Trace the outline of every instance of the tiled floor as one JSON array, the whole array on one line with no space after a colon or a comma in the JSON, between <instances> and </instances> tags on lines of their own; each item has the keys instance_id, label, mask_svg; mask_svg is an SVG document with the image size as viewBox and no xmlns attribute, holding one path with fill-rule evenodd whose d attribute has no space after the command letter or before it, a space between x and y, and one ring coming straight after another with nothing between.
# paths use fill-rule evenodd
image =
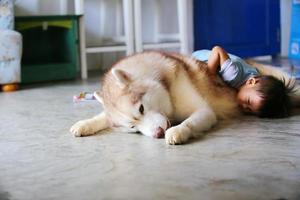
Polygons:
<instances>
[{"instance_id":1,"label":"tiled floor","mask_svg":"<svg viewBox=\"0 0 300 200\"><path fill-rule=\"evenodd\" d=\"M34 85L13 93L0 93L0 199L38 200L49 199L77 200L109 199L219 199L226 200L241 199L245 200L256 199L300 199L300 110L296 110L294 115L286 119L270 120L246 116L230 122L222 122L204 137L182 146L167 146L163 139L153 139L136 134L115 133L105 132L92 137L74 138L69 132L70 126L77 120L90 117L100 112L102 108L97 102L73 103L72 96L82 91L93 91L99 89L98 78L92 78L87 82L73 81Z\"/></svg>"}]
</instances>

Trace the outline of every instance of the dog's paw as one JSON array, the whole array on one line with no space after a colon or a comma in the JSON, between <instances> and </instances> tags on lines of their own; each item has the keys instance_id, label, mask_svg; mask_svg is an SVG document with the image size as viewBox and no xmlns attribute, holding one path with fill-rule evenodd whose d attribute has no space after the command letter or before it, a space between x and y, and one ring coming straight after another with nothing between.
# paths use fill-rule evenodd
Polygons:
<instances>
[{"instance_id":1,"label":"dog's paw","mask_svg":"<svg viewBox=\"0 0 300 200\"><path fill-rule=\"evenodd\" d=\"M70 131L75 137L79 137L83 136L90 135L92 130L91 129L90 125L89 124L86 120L83 120L79 121L73 125L70 129Z\"/></svg>"},{"instance_id":2,"label":"dog's paw","mask_svg":"<svg viewBox=\"0 0 300 200\"><path fill-rule=\"evenodd\" d=\"M167 144L174 145L178 144L182 144L186 142L189 138L188 133L185 131L183 131L182 127L178 126L168 128L165 134L166 145Z\"/></svg>"}]
</instances>

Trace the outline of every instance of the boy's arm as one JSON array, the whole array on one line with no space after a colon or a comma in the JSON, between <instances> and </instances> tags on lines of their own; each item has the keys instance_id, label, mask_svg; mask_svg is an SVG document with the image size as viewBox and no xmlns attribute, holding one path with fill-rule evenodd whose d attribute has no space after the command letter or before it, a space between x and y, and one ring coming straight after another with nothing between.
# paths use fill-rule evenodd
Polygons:
<instances>
[{"instance_id":1,"label":"boy's arm","mask_svg":"<svg viewBox=\"0 0 300 200\"><path fill-rule=\"evenodd\" d=\"M215 75L216 75L219 70L220 66L227 60L229 59L229 56L226 51L222 48L218 46L216 46L213 48L208 60L208 70L210 74Z\"/></svg>"}]
</instances>

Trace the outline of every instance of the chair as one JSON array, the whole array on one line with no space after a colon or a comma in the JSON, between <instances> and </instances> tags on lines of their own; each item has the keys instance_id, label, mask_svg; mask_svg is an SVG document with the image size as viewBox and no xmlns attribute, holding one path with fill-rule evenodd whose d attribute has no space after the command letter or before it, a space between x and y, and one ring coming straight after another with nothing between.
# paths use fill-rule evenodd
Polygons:
<instances>
[{"instance_id":1,"label":"chair","mask_svg":"<svg viewBox=\"0 0 300 200\"><path fill-rule=\"evenodd\" d=\"M18 89L18 84L21 80L21 60L22 42L22 38L21 34L13 30L14 24L14 1L10 0L1 0L0 3L0 84L3 91L10 91Z\"/></svg>"},{"instance_id":2,"label":"chair","mask_svg":"<svg viewBox=\"0 0 300 200\"><path fill-rule=\"evenodd\" d=\"M112 37L113 41L120 41L125 44L112 44L103 46L91 47L87 47L86 42L85 34L84 13L84 6L85 0L75 0L75 13L83 16L80 17L79 24L80 50L81 70L81 75L82 79L86 79L88 77L87 70L87 65L86 54L98 53L111 52L119 52L125 51L127 56L134 53L133 22L133 0L117 0L117 20L116 25L117 33L116 37ZM102 15L100 24L102 25L101 30L105 29L104 24L108 22L111 23L105 15L106 9L105 4L105 0L101 0L101 10L100 12ZM121 33L122 22L124 25L124 34ZM123 17L122 14L122 8L123 10Z\"/></svg>"},{"instance_id":3,"label":"chair","mask_svg":"<svg viewBox=\"0 0 300 200\"><path fill-rule=\"evenodd\" d=\"M180 48L180 53L186 54L189 52L188 39L188 29L187 25L188 23L187 14L188 16L187 9L188 11L187 4L187 0L177 0L177 13L178 29L178 33L172 34L161 34L159 28L160 30L161 12L161 0L154 0L154 5L155 3L153 15L154 23L154 43L150 43L146 44L143 40L142 35L143 30L142 29L142 0L134 0L134 20L135 28L134 26L135 32L135 52L141 52L145 50L154 49L159 49ZM173 12L176 13L176 11Z\"/></svg>"}]
</instances>

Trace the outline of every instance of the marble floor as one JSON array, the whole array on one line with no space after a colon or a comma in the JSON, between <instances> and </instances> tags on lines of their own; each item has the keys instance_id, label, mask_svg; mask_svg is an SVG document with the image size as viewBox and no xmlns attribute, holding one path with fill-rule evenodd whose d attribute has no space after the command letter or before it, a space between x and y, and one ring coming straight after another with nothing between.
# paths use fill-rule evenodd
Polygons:
<instances>
[{"instance_id":1,"label":"marble floor","mask_svg":"<svg viewBox=\"0 0 300 200\"><path fill-rule=\"evenodd\" d=\"M63 200L132 199L199 199L203 200L210 199L232 200L237 199L247 200L258 199L272 200L283 199L296 200L300 198L300 110L296 110L294 115L288 118L275 120L263 119L247 116L232 121L222 122L205 136L182 146L168 146L163 139L153 139L137 134L114 133L104 132L91 137L75 138L69 132L70 126L79 119L91 117L101 111L100 105L96 102L72 103L72 96L82 91L93 91L99 88L99 78L91 78L88 82L76 81L59 82L27 86L14 93L0 93L0 200L46 200L59 199Z\"/></svg>"}]
</instances>

